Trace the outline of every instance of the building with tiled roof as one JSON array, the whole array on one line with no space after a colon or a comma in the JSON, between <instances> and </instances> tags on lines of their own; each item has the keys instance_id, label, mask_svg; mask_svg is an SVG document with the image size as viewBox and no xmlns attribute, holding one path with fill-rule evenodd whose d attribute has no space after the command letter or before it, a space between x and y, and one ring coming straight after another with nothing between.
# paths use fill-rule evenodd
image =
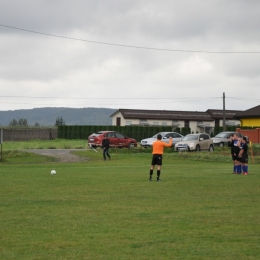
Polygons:
<instances>
[{"instance_id":1,"label":"building with tiled roof","mask_svg":"<svg viewBox=\"0 0 260 260\"><path fill-rule=\"evenodd\" d=\"M258 127L260 126L260 105L257 106L236 114L235 117L235 119L240 120L241 124L241 126L245 126Z\"/></svg>"},{"instance_id":2,"label":"building with tiled roof","mask_svg":"<svg viewBox=\"0 0 260 260\"><path fill-rule=\"evenodd\" d=\"M223 126L223 110L209 109L205 112L191 111L180 111L158 110L149 110L127 109L119 109L109 117L113 118L112 119L112 125L122 126L129 125L133 125L172 126L174 130L174 128L179 127L181 128L186 127L190 127L192 132L211 132L215 126ZM241 121L234 119L234 115L242 111L232 110L225 110L226 125L239 125Z\"/></svg>"}]
</instances>

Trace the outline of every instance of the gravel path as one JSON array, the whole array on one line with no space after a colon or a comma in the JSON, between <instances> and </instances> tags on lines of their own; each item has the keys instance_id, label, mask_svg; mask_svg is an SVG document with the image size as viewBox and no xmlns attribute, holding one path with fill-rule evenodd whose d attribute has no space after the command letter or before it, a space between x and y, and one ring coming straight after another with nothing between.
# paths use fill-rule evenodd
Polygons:
<instances>
[{"instance_id":1,"label":"gravel path","mask_svg":"<svg viewBox=\"0 0 260 260\"><path fill-rule=\"evenodd\" d=\"M59 162L82 162L87 161L89 160L85 157L75 155L70 152L73 151L86 151L86 149L28 149L24 151L26 151L28 152L42 155L55 157Z\"/></svg>"}]
</instances>

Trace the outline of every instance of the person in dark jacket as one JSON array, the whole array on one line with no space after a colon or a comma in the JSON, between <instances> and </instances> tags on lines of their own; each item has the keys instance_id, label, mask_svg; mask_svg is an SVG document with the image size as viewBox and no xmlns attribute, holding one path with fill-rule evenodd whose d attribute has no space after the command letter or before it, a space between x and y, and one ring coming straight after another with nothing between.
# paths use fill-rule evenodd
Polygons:
<instances>
[{"instance_id":1,"label":"person in dark jacket","mask_svg":"<svg viewBox=\"0 0 260 260\"><path fill-rule=\"evenodd\" d=\"M233 163L233 174L237 173L235 172L236 170L235 165L236 167L235 162L234 147L234 135L231 135L229 141L228 140L228 145L231 149L231 155Z\"/></svg>"},{"instance_id":2,"label":"person in dark jacket","mask_svg":"<svg viewBox=\"0 0 260 260\"><path fill-rule=\"evenodd\" d=\"M245 137L243 137L242 140L241 148L239 149L241 149L239 155L240 159L241 158L243 173L244 175L248 175L248 151L247 138Z\"/></svg>"},{"instance_id":3,"label":"person in dark jacket","mask_svg":"<svg viewBox=\"0 0 260 260\"><path fill-rule=\"evenodd\" d=\"M109 159L110 161L111 157L109 154L109 144L110 146L109 141L110 140L106 137L104 137L104 139L102 141L103 157L105 161L106 159L106 155Z\"/></svg>"}]
</instances>

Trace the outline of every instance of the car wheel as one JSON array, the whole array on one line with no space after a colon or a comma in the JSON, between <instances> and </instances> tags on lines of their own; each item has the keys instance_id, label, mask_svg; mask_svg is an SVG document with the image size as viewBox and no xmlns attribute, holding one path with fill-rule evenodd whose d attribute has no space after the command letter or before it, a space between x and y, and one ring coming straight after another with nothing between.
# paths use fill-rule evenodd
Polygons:
<instances>
[{"instance_id":1,"label":"car wheel","mask_svg":"<svg viewBox=\"0 0 260 260\"><path fill-rule=\"evenodd\" d=\"M214 149L213 145L210 145L209 150L209 152L213 152L214 150Z\"/></svg>"},{"instance_id":2,"label":"car wheel","mask_svg":"<svg viewBox=\"0 0 260 260\"><path fill-rule=\"evenodd\" d=\"M200 146L198 144L196 147L196 151L200 151Z\"/></svg>"},{"instance_id":3,"label":"car wheel","mask_svg":"<svg viewBox=\"0 0 260 260\"><path fill-rule=\"evenodd\" d=\"M224 147L224 143L222 141L220 144L219 142L219 147Z\"/></svg>"}]
</instances>

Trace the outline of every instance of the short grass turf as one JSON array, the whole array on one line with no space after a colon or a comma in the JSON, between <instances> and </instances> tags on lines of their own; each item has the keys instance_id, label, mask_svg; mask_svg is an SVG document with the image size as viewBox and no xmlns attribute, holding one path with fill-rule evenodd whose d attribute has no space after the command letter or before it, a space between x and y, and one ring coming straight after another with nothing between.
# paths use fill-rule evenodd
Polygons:
<instances>
[{"instance_id":1,"label":"short grass turf","mask_svg":"<svg viewBox=\"0 0 260 260\"><path fill-rule=\"evenodd\" d=\"M112 160L104 162L99 153L84 150L83 154L90 159L88 163L71 163L63 164L54 162L42 163L0 163L0 211L1 215L0 234L0 259L260 259L260 210L259 165L249 164L249 176L233 175L231 163L202 162L176 159L170 154L165 154L163 161L162 182L156 183L154 171L154 181L148 182L151 154L112 154ZM54 177L50 173L52 168L58 172Z\"/></svg>"}]
</instances>

